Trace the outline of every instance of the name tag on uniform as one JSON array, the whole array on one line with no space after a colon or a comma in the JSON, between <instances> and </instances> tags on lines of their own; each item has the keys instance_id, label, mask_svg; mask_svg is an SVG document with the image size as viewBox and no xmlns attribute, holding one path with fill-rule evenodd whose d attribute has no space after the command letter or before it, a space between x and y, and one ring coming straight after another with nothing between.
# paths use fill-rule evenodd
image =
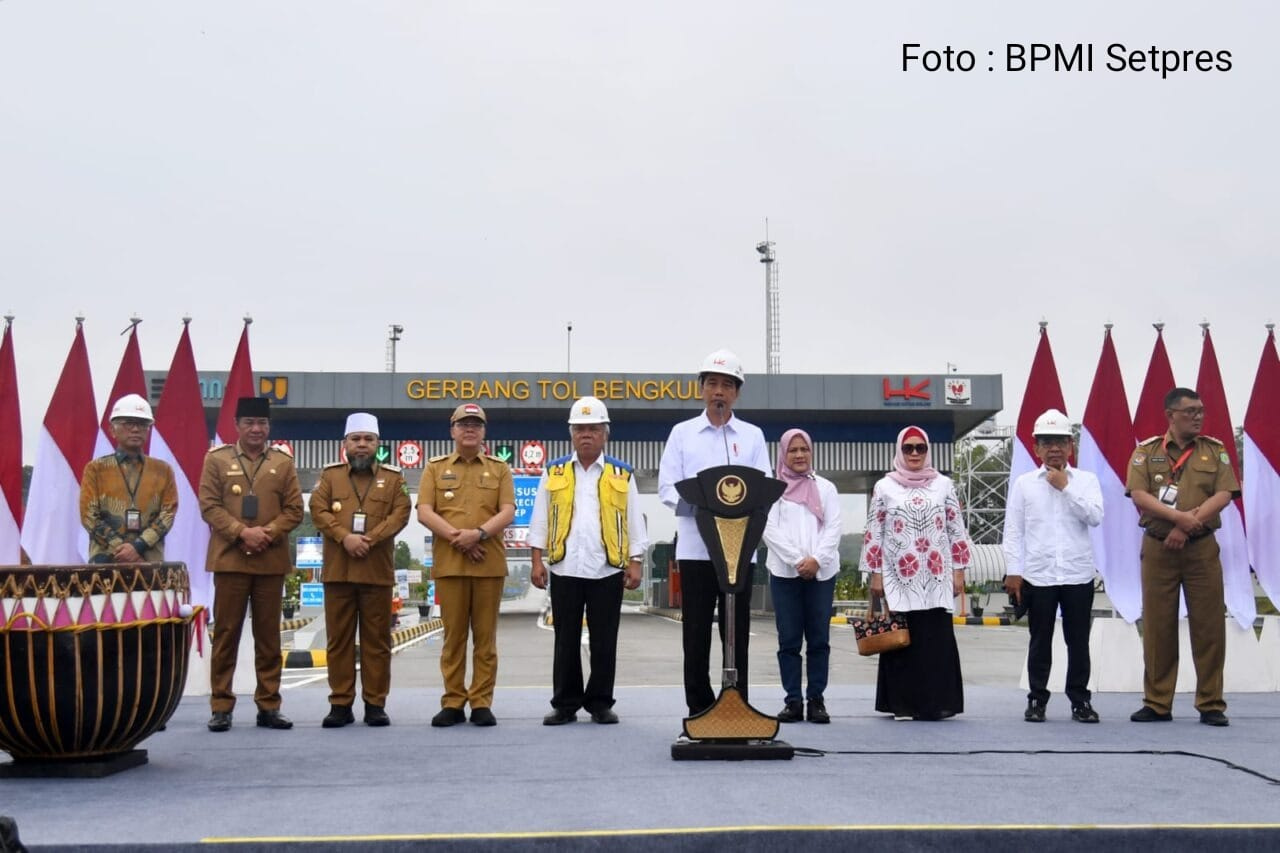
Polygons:
<instances>
[{"instance_id":1,"label":"name tag on uniform","mask_svg":"<svg viewBox=\"0 0 1280 853\"><path fill-rule=\"evenodd\" d=\"M127 531L132 532L139 532L141 529L141 516L140 511L133 509L126 510L125 526Z\"/></svg>"},{"instance_id":2,"label":"name tag on uniform","mask_svg":"<svg viewBox=\"0 0 1280 853\"><path fill-rule=\"evenodd\" d=\"M241 515L244 520L252 520L256 519L258 512L258 496L250 494L243 497L241 503Z\"/></svg>"},{"instance_id":3,"label":"name tag on uniform","mask_svg":"<svg viewBox=\"0 0 1280 853\"><path fill-rule=\"evenodd\" d=\"M355 512L352 518L352 532L356 534L366 534L367 514L363 512Z\"/></svg>"}]
</instances>

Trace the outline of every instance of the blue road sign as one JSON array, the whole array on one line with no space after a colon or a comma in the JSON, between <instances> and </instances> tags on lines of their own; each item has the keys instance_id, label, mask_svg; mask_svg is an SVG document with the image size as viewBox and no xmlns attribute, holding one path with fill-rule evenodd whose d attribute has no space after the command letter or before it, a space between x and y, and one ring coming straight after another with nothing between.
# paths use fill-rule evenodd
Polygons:
<instances>
[{"instance_id":1,"label":"blue road sign","mask_svg":"<svg viewBox=\"0 0 1280 853\"><path fill-rule=\"evenodd\" d=\"M323 583L302 583L300 591L300 598L301 606L306 607L320 607L324 605L324 587Z\"/></svg>"},{"instance_id":2,"label":"blue road sign","mask_svg":"<svg viewBox=\"0 0 1280 853\"><path fill-rule=\"evenodd\" d=\"M515 516L512 523L512 527L526 527L530 524L533 506L540 477L524 475L515 475L513 479L515 498Z\"/></svg>"}]
</instances>

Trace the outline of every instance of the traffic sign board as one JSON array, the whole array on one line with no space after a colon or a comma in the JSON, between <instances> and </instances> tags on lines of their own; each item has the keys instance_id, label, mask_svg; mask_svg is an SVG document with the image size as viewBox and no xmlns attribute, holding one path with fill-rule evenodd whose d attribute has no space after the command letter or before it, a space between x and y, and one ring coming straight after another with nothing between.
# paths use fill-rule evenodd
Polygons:
<instances>
[{"instance_id":1,"label":"traffic sign board","mask_svg":"<svg viewBox=\"0 0 1280 853\"><path fill-rule=\"evenodd\" d=\"M423 458L423 451L421 445L415 441L402 441L399 445L397 454L400 467L412 468L420 466Z\"/></svg>"},{"instance_id":2,"label":"traffic sign board","mask_svg":"<svg viewBox=\"0 0 1280 853\"><path fill-rule=\"evenodd\" d=\"M380 464L384 464L390 461L391 455L390 447L384 444L379 444L375 453L375 460Z\"/></svg>"},{"instance_id":3,"label":"traffic sign board","mask_svg":"<svg viewBox=\"0 0 1280 853\"><path fill-rule=\"evenodd\" d=\"M524 442L521 451L521 460L524 466L530 468L541 468L546 458L545 449L541 442L534 440Z\"/></svg>"},{"instance_id":4,"label":"traffic sign board","mask_svg":"<svg viewBox=\"0 0 1280 853\"><path fill-rule=\"evenodd\" d=\"M493 455L502 461L511 464L514 459L514 449L512 445L508 444L500 444L495 447Z\"/></svg>"},{"instance_id":5,"label":"traffic sign board","mask_svg":"<svg viewBox=\"0 0 1280 853\"><path fill-rule=\"evenodd\" d=\"M304 607L319 607L324 605L324 583L302 583L300 589L300 604Z\"/></svg>"},{"instance_id":6,"label":"traffic sign board","mask_svg":"<svg viewBox=\"0 0 1280 853\"><path fill-rule=\"evenodd\" d=\"M537 490L540 477L524 475L513 476L513 484L515 496L515 515L511 525L507 528L508 532L515 528L527 527L530 523L533 505Z\"/></svg>"}]
</instances>

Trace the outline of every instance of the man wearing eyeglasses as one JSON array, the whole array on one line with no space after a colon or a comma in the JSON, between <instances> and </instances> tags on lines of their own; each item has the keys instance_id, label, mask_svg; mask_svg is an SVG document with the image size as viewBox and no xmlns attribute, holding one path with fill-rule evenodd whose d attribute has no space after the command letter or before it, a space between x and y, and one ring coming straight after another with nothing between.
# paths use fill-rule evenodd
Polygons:
<instances>
[{"instance_id":1,"label":"man wearing eyeglasses","mask_svg":"<svg viewBox=\"0 0 1280 853\"><path fill-rule=\"evenodd\" d=\"M470 722L478 726L494 726L497 721L491 709L498 663L496 638L497 620L507 568L503 532L514 519L515 501L513 480L509 466L499 458L483 454L487 417L479 404L467 403L457 406L450 420L455 452L430 459L420 483L418 519L433 532L433 573L445 632L439 663L445 687L440 710L430 721L433 727L448 727L467 721L464 705L471 705ZM468 634L473 644L471 685L465 685Z\"/></svg>"},{"instance_id":2,"label":"man wearing eyeglasses","mask_svg":"<svg viewBox=\"0 0 1280 853\"><path fill-rule=\"evenodd\" d=\"M1065 691L1070 702L1072 719L1082 723L1097 723L1100 719L1091 705L1089 640L1096 569L1089 529L1102 523L1104 502L1097 476L1068 464L1074 449L1072 427L1065 413L1050 408L1033 425L1034 450L1042 465L1013 481L1007 498L1003 544L1007 564L1005 588L1014 603L1027 609L1030 638L1027 661L1029 690L1024 719L1029 722L1044 722L1050 693L1047 686L1052 666L1052 641L1059 608L1067 654Z\"/></svg>"},{"instance_id":3,"label":"man wearing eyeglasses","mask_svg":"<svg viewBox=\"0 0 1280 853\"><path fill-rule=\"evenodd\" d=\"M1126 487L1140 513L1139 525L1144 528L1141 557L1143 601L1144 706L1130 716L1135 723L1171 721L1179 658L1177 627L1180 591L1185 597L1197 681L1195 703L1201 723L1212 726L1228 726L1223 695L1223 669L1226 647L1222 567L1214 531L1221 526L1219 513L1241 490L1221 440L1200 434L1205 410L1198 394L1189 388L1174 388L1164 399L1169 431L1141 442L1131 457Z\"/></svg>"},{"instance_id":4,"label":"man wearing eyeglasses","mask_svg":"<svg viewBox=\"0 0 1280 853\"><path fill-rule=\"evenodd\" d=\"M83 472L79 502L82 523L89 534L88 560L92 563L133 563L163 560L163 542L174 522L178 503L176 485L172 469L166 462L144 455L153 420L150 404L138 394L129 394L120 398L112 408L110 424L116 448L114 453L92 460Z\"/></svg>"},{"instance_id":5,"label":"man wearing eyeglasses","mask_svg":"<svg viewBox=\"0 0 1280 853\"><path fill-rule=\"evenodd\" d=\"M268 399L244 396L237 401L235 420L238 439L234 444L215 447L205 456L199 488L200 513L211 530L206 568L214 574L214 626L210 666L212 715L206 726L213 732L226 732L231 728L236 696L232 685L246 612L251 616L254 646L256 726L276 730L289 730L293 724L280 710L282 700L280 690L282 663L280 632L284 577L291 569L289 534L303 518L303 499L294 461L287 452L268 446L271 419Z\"/></svg>"}]
</instances>

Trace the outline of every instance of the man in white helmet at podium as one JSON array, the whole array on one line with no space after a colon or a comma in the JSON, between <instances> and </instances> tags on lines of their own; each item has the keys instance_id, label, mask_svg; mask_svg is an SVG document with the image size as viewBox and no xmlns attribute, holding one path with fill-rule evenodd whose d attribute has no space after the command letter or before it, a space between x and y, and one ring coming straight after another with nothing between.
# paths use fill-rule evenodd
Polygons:
<instances>
[{"instance_id":1,"label":"man in white helmet at podium","mask_svg":"<svg viewBox=\"0 0 1280 853\"><path fill-rule=\"evenodd\" d=\"M734 416L733 409L745 380L739 357L727 350L718 350L706 356L697 375L704 411L672 428L659 465L659 498L677 512L677 559L681 575L684 667L684 687L690 716L695 716L713 705L716 698L709 675L712 620L718 607L723 617L725 599L705 545L697 529L693 508L679 498L675 484L708 468L723 465L746 465L771 475L772 470L763 433L759 428ZM737 671L737 684L744 701L748 699L748 647L751 595L735 595L735 640L734 661ZM722 643L726 624L722 617L719 624Z\"/></svg>"}]
</instances>

